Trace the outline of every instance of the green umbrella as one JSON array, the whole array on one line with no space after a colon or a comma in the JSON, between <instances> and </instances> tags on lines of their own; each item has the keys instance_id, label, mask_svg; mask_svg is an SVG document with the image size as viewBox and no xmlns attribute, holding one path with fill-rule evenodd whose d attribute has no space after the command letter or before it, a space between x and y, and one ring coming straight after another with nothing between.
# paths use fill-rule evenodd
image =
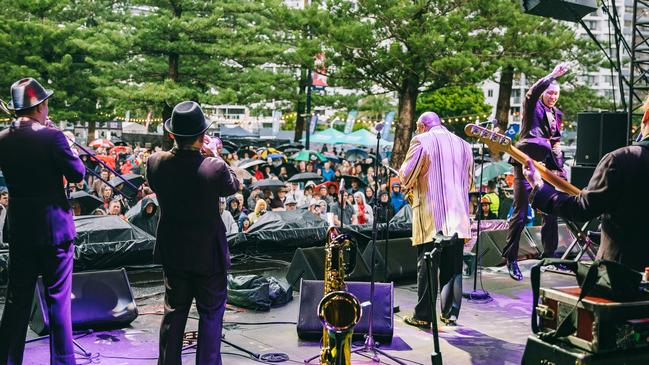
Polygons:
<instances>
[{"instance_id":1,"label":"green umbrella","mask_svg":"<svg viewBox=\"0 0 649 365\"><path fill-rule=\"evenodd\" d=\"M297 153L290 158L297 161L310 161L312 160L312 156L314 156L322 162L327 161L327 157L320 153L316 151L310 150L306 150L306 149Z\"/></svg>"},{"instance_id":2,"label":"green umbrella","mask_svg":"<svg viewBox=\"0 0 649 365\"><path fill-rule=\"evenodd\" d=\"M513 169L513 165L503 161L498 162L493 162L485 163L482 170L482 172L478 164L475 173L474 180L477 186L480 183L482 177L482 184L484 184L491 180L496 178L501 175L511 172Z\"/></svg>"}]
</instances>

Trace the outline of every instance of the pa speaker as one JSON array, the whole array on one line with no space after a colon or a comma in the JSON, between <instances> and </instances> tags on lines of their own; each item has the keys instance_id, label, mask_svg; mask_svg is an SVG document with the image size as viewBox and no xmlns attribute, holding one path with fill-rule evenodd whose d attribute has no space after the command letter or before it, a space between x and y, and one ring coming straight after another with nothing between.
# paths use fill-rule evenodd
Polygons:
<instances>
[{"instance_id":1,"label":"pa speaker","mask_svg":"<svg viewBox=\"0 0 649 365\"><path fill-rule=\"evenodd\" d=\"M125 269L117 270L75 273L72 276L72 298L71 302L72 324L74 330L80 330L92 328L120 328L128 325L137 318L138 312ZM35 297L33 302L29 327L39 335L49 334L49 318L45 296L45 288L41 277L39 277L35 290Z\"/></svg>"},{"instance_id":2,"label":"pa speaker","mask_svg":"<svg viewBox=\"0 0 649 365\"><path fill-rule=\"evenodd\" d=\"M577 22L582 18L598 9L596 0L522 0L521 2L522 8L525 13L566 21Z\"/></svg>"},{"instance_id":3,"label":"pa speaker","mask_svg":"<svg viewBox=\"0 0 649 365\"><path fill-rule=\"evenodd\" d=\"M557 249L555 253L557 254L565 252L569 245L574 241L575 237L574 235L566 225L567 224L563 223L558 225L558 244ZM535 226L531 227L526 227L525 230L527 234L534 244L538 249L540 253L543 253L544 248L543 247L541 236L541 226Z\"/></svg>"},{"instance_id":4,"label":"pa speaker","mask_svg":"<svg viewBox=\"0 0 649 365\"><path fill-rule=\"evenodd\" d=\"M484 267L491 267L500 265L504 262L503 251L507 243L507 238L508 230L504 229L505 230L494 230L481 232L479 238L479 248L480 252L478 254L479 264ZM537 258L540 253L535 244L523 231L520 236L518 256L520 258ZM472 253L476 253L476 245L473 245Z\"/></svg>"},{"instance_id":5,"label":"pa speaker","mask_svg":"<svg viewBox=\"0 0 649 365\"><path fill-rule=\"evenodd\" d=\"M325 251L325 247L313 247L304 249L300 248L296 250L286 275L287 282L291 287L295 288L301 279L308 280L324 280ZM355 265L351 272L347 273L349 280L360 281L364 281L369 280L369 276L368 265L357 250L355 258Z\"/></svg>"},{"instance_id":6,"label":"pa speaker","mask_svg":"<svg viewBox=\"0 0 649 365\"><path fill-rule=\"evenodd\" d=\"M570 167L570 183L580 189L585 188L588 184L593 174L596 167L593 165L583 166L585 165L575 165Z\"/></svg>"},{"instance_id":7,"label":"pa speaker","mask_svg":"<svg viewBox=\"0 0 649 365\"><path fill-rule=\"evenodd\" d=\"M627 144L627 113L621 112L583 112L577 114L577 146L575 158L577 165L596 165L604 155Z\"/></svg>"},{"instance_id":8,"label":"pa speaker","mask_svg":"<svg viewBox=\"0 0 649 365\"><path fill-rule=\"evenodd\" d=\"M324 294L324 286L323 281L317 281L303 280L301 283L299 309L299 315L297 325L297 332L300 339L311 341L318 341L322 337L323 327L318 317L317 307ZM373 337L381 343L391 343L394 329L393 302L393 283L375 283L375 293L372 301L373 315ZM370 282L346 282L348 291L355 295L361 303L370 301ZM369 329L369 309L365 306L360 320L353 329L353 339L362 339Z\"/></svg>"},{"instance_id":9,"label":"pa speaker","mask_svg":"<svg viewBox=\"0 0 649 365\"><path fill-rule=\"evenodd\" d=\"M379 240L376 242L375 261L375 280L380 281L395 281L400 282L412 280L416 280L417 274L417 260L418 258L416 246L413 246L410 238L400 238L398 239L389 239L386 246L385 240ZM366 247L363 253L363 257L366 263L370 264L373 246L371 241ZM386 259L387 256L387 269L385 265Z\"/></svg>"}]
</instances>

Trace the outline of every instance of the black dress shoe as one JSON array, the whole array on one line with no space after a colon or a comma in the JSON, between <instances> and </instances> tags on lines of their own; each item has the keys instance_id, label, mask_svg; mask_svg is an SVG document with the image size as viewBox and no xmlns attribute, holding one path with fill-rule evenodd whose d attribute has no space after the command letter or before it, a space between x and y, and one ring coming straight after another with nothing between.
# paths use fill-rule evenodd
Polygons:
<instances>
[{"instance_id":1,"label":"black dress shoe","mask_svg":"<svg viewBox=\"0 0 649 365\"><path fill-rule=\"evenodd\" d=\"M512 261L507 263L507 266L510 277L517 281L521 281L523 280L523 276L518 266L517 261Z\"/></svg>"},{"instance_id":2,"label":"black dress shoe","mask_svg":"<svg viewBox=\"0 0 649 365\"><path fill-rule=\"evenodd\" d=\"M449 318L447 318L443 316L440 316L440 318L441 322L445 324L447 326L457 326L457 317L453 315Z\"/></svg>"}]
</instances>

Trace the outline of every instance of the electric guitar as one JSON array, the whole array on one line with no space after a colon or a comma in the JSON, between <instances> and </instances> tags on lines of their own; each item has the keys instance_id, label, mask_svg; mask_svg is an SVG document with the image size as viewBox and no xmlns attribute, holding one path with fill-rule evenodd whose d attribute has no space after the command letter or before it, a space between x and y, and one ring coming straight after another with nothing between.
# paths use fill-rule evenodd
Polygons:
<instances>
[{"instance_id":1,"label":"electric guitar","mask_svg":"<svg viewBox=\"0 0 649 365\"><path fill-rule=\"evenodd\" d=\"M532 160L535 167L540 173L542 178L557 189L571 195L578 195L581 190L569 183L553 173L542 164L537 161L533 160L523 152L514 146L511 139L504 135L480 126L473 124L467 124L464 129L467 136L474 137L488 146L491 151L498 152L506 152L515 160L523 165L527 165L527 161Z\"/></svg>"}]
</instances>

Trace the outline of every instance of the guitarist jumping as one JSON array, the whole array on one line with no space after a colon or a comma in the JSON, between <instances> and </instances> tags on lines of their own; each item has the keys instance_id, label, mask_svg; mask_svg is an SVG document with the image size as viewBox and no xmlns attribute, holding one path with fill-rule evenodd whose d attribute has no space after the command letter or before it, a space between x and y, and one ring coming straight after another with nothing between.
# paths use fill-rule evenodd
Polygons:
<instances>
[{"instance_id":1,"label":"guitarist jumping","mask_svg":"<svg viewBox=\"0 0 649 365\"><path fill-rule=\"evenodd\" d=\"M565 178L563 167L563 155L560 145L562 118L562 112L555 105L560 95L560 87L556 80L567 72L568 68L566 63L561 63L555 67L551 73L537 81L527 93L523 107L523 116L521 128L520 139L516 146L533 159L544 164L558 175ZM514 165L514 171L515 179L513 187L514 191L513 213L508 223L509 227L506 246L503 251L503 255L507 260L507 265L510 276L517 281L523 280L523 276L517 264L520 237L525 225L531 187L524 177L521 164L511 160ZM558 232L557 217L553 215L543 215L541 234L544 251L543 257L552 257L558 245Z\"/></svg>"}]
</instances>

